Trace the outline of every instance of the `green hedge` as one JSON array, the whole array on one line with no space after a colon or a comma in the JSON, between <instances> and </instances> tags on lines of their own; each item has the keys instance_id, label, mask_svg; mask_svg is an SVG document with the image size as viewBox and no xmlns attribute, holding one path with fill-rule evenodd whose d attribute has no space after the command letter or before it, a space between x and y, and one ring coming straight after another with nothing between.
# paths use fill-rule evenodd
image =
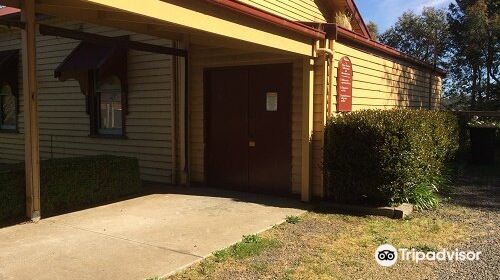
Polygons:
<instances>
[{"instance_id":1,"label":"green hedge","mask_svg":"<svg viewBox=\"0 0 500 280\"><path fill-rule=\"evenodd\" d=\"M17 168L10 170L4 168L0 170L0 225L6 220L12 218L17 218L25 216L25 189L24 184L25 180L24 175L24 171Z\"/></svg>"},{"instance_id":2,"label":"green hedge","mask_svg":"<svg viewBox=\"0 0 500 280\"><path fill-rule=\"evenodd\" d=\"M410 202L429 209L435 201L435 192L442 182L443 174L447 162L453 158L458 148L458 119L452 114L440 111L408 110L398 109L396 110L368 110L339 115L330 120L326 128L325 139L324 163L327 185L330 198L338 202L360 204L383 205Z\"/></svg>"},{"instance_id":3,"label":"green hedge","mask_svg":"<svg viewBox=\"0 0 500 280\"><path fill-rule=\"evenodd\" d=\"M139 167L137 159L104 155L98 156L45 160L41 162L41 193L42 215L48 216L112 200L139 192L141 184ZM13 165L0 172L0 222L9 219L23 217L25 213L25 178L23 165Z\"/></svg>"}]
</instances>

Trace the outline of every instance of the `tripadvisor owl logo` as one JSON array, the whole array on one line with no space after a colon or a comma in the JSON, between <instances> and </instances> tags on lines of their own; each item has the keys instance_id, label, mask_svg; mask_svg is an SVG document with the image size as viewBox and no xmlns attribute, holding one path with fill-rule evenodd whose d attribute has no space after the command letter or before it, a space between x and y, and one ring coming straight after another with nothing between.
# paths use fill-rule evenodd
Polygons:
<instances>
[{"instance_id":1,"label":"tripadvisor owl logo","mask_svg":"<svg viewBox=\"0 0 500 280\"><path fill-rule=\"evenodd\" d=\"M385 244L378 247L375 252L375 259L378 264L385 267L390 267L394 265L397 261L398 255L397 250L394 246L387 244Z\"/></svg>"},{"instance_id":2,"label":"tripadvisor owl logo","mask_svg":"<svg viewBox=\"0 0 500 280\"><path fill-rule=\"evenodd\" d=\"M460 262L471 261L476 261L480 260L481 251L459 251L458 249L452 250L445 249L433 251L421 251L414 249L401 248L398 250L393 246L389 244L385 244L378 247L375 252L375 259L378 264L384 267L390 267L396 264L397 261L411 261L417 263L417 264L423 261L456 261Z\"/></svg>"}]
</instances>

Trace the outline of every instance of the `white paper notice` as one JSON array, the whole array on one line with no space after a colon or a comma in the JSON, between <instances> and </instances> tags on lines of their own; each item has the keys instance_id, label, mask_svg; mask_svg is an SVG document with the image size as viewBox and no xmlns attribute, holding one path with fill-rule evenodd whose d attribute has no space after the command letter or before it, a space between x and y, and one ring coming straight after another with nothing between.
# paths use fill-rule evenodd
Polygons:
<instances>
[{"instance_id":1,"label":"white paper notice","mask_svg":"<svg viewBox=\"0 0 500 280\"><path fill-rule=\"evenodd\" d=\"M268 92L266 95L266 110L272 112L276 112L278 109L278 93L276 92Z\"/></svg>"}]
</instances>

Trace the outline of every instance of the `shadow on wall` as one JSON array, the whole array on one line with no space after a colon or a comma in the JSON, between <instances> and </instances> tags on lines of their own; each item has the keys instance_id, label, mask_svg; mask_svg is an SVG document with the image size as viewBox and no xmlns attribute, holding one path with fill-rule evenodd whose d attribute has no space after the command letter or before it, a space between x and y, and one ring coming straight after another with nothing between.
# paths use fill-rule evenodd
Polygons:
<instances>
[{"instance_id":1,"label":"shadow on wall","mask_svg":"<svg viewBox=\"0 0 500 280\"><path fill-rule=\"evenodd\" d=\"M387 86L390 91L390 99L395 101L395 105L402 108L408 108L417 109L419 108L426 109L430 108L429 103L429 76L423 76L423 73L419 72L413 68L405 65L398 64L397 66L391 67L384 65L384 77ZM434 99L431 103L434 104Z\"/></svg>"}]
</instances>

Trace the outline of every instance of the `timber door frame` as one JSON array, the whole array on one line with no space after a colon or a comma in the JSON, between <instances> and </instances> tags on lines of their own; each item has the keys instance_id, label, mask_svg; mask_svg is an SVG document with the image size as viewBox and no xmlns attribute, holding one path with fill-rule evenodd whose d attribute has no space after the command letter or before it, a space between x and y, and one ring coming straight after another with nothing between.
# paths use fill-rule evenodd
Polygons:
<instances>
[{"instance_id":1,"label":"timber door frame","mask_svg":"<svg viewBox=\"0 0 500 280\"><path fill-rule=\"evenodd\" d=\"M211 119L210 96L210 77L209 72L219 70L244 69L258 68L263 66L284 65L290 65L293 76L293 63L291 60L290 62L261 63L238 65L207 67L203 68L203 142L204 146L203 153L203 182L201 185L210 187L208 180L209 165L208 167L210 153L209 128L209 124ZM293 196L292 177L292 159L293 155L292 144L292 126L293 94L293 77L290 81L290 93L289 91L290 105L288 119L287 136L289 140L289 146L290 162L288 162L289 176L289 185L286 193L279 193L271 192L271 194L282 196ZM249 192L251 192L250 188Z\"/></svg>"}]
</instances>

